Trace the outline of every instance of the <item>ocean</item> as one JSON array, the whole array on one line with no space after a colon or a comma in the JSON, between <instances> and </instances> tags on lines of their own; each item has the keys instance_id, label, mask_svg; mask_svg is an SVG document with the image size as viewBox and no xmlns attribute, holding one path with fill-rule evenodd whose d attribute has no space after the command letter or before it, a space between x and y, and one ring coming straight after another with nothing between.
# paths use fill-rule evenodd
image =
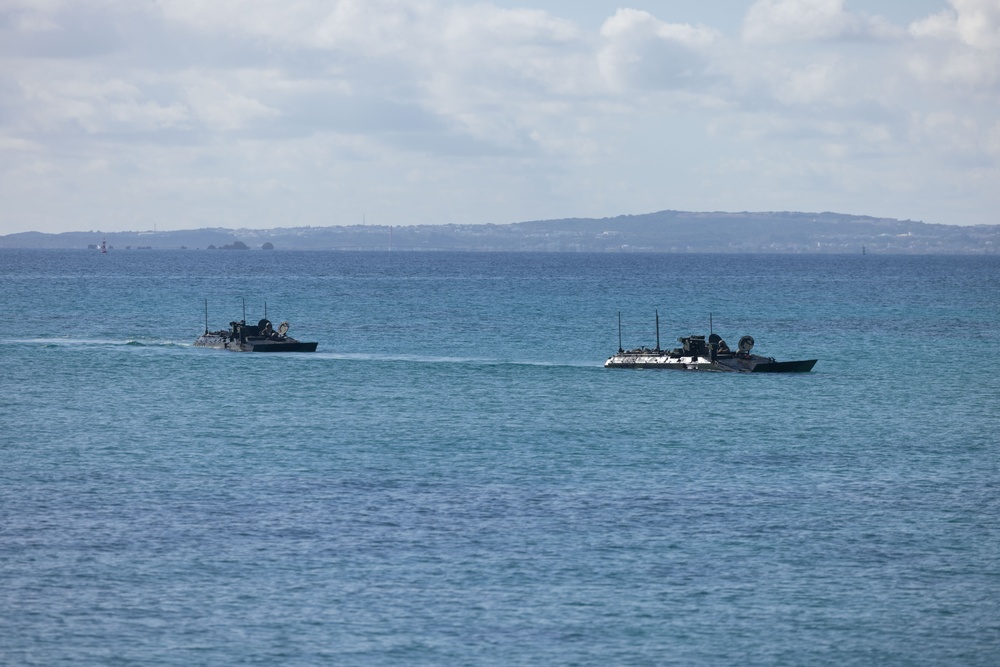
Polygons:
<instances>
[{"instance_id":1,"label":"ocean","mask_svg":"<svg viewBox=\"0 0 1000 667\"><path fill-rule=\"evenodd\" d=\"M0 250L0 379L0 663L7 665L997 665L1000 654L1000 256L577 254L112 250L105 255L92 251ZM684 334L718 332L731 346L750 333L759 352L782 360L819 358L809 374L769 375L603 369L602 364L618 347L618 313L625 348L655 344L657 314L664 348ZM315 354L253 355L191 347L205 327L205 300L211 330L243 318L291 322L290 336L320 343Z\"/></svg>"}]
</instances>

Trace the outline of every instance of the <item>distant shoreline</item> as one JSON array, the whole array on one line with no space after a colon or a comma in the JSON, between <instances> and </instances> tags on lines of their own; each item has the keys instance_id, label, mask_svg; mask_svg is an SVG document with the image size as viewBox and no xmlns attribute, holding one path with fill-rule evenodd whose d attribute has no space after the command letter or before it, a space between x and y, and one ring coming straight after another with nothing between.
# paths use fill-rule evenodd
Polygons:
<instances>
[{"instance_id":1,"label":"distant shoreline","mask_svg":"<svg viewBox=\"0 0 1000 667\"><path fill-rule=\"evenodd\" d=\"M581 218L498 224L390 226L367 225L279 228L262 230L210 228L156 232L67 232L56 234L25 232L0 236L0 248L96 250L105 239L111 251L152 250L282 250L401 251L703 253L884 254L995 254L1000 250L1000 225L956 226L831 213L778 212L742 213L662 211L654 213L597 219Z\"/></svg>"}]
</instances>

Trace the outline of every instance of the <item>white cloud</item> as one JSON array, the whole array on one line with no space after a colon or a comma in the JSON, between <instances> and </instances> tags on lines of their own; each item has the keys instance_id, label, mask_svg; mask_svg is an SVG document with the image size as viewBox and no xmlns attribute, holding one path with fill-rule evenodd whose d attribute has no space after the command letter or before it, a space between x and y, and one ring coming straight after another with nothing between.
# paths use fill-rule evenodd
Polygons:
<instances>
[{"instance_id":1,"label":"white cloud","mask_svg":"<svg viewBox=\"0 0 1000 667\"><path fill-rule=\"evenodd\" d=\"M397 54L419 46L428 39L439 38L444 9L434 0L336 0L332 2L319 2L308 0L218 0L211 2L196 0L157 0L157 5L166 20L187 25L199 31L260 39L288 48L303 48L339 51L365 57L373 57Z\"/></svg>"},{"instance_id":2,"label":"white cloud","mask_svg":"<svg viewBox=\"0 0 1000 667\"><path fill-rule=\"evenodd\" d=\"M984 151L991 152L989 137L991 128L982 126L976 119L964 114L948 111L941 112L914 113L911 120L910 139L913 143L940 156L945 155L951 156L953 160L966 160L977 161L984 155Z\"/></svg>"},{"instance_id":3,"label":"white cloud","mask_svg":"<svg viewBox=\"0 0 1000 667\"><path fill-rule=\"evenodd\" d=\"M949 0L952 8L910 24L909 31L921 44L910 59L911 71L922 81L970 87L995 86L1000 82L1000 4L993 0Z\"/></svg>"},{"instance_id":4,"label":"white cloud","mask_svg":"<svg viewBox=\"0 0 1000 667\"><path fill-rule=\"evenodd\" d=\"M209 128L218 131L227 131L240 129L250 126L254 121L280 115L279 111L269 107L254 97L253 89L261 84L255 80L254 85L239 85L240 81L252 76L266 80L267 72L255 72L237 71L233 77L230 73L208 72L200 70L193 70L181 74L178 78L179 85L183 90L184 101L192 116Z\"/></svg>"},{"instance_id":5,"label":"white cloud","mask_svg":"<svg viewBox=\"0 0 1000 667\"><path fill-rule=\"evenodd\" d=\"M0 10L6 12L11 25L16 31L29 34L46 32L57 31L59 26L50 18L56 7L56 2L7 2L0 6Z\"/></svg>"},{"instance_id":6,"label":"white cloud","mask_svg":"<svg viewBox=\"0 0 1000 667\"><path fill-rule=\"evenodd\" d=\"M141 91L134 83L122 78L102 78L93 72L77 70L70 75L49 64L34 67L25 62L16 76L24 104L31 109L31 113L25 112L20 119L20 129L34 132L67 131L67 126L76 126L88 133L119 131L146 131L160 129L184 123L189 115L182 105L175 103L163 105L144 97Z\"/></svg>"},{"instance_id":7,"label":"white cloud","mask_svg":"<svg viewBox=\"0 0 1000 667\"><path fill-rule=\"evenodd\" d=\"M268 107L242 88L252 89L257 85L241 86L240 79L249 77L248 73L195 70L164 75L123 71L113 78L105 78L106 72L91 66L71 66L67 72L50 63L37 64L25 62L15 76L25 104L33 110L20 118L21 129L34 132L67 131L74 125L91 134L151 132L156 130L205 128L215 131L229 131L247 127L258 120L279 115L278 111ZM156 100L157 91L165 91L169 101Z\"/></svg>"},{"instance_id":8,"label":"white cloud","mask_svg":"<svg viewBox=\"0 0 1000 667\"><path fill-rule=\"evenodd\" d=\"M752 43L768 43L862 38L873 39L885 39L900 35L901 31L881 18L850 12L845 8L843 0L757 0L746 14L743 29L743 38Z\"/></svg>"},{"instance_id":9,"label":"white cloud","mask_svg":"<svg viewBox=\"0 0 1000 667\"><path fill-rule=\"evenodd\" d=\"M658 19L648 12L629 9L620 9L604 23L600 31L604 43L598 54L599 70L614 90L623 91L630 88L651 86L657 88L685 87L681 80L686 78L691 80L705 70L709 49L721 38L717 32L706 27L667 23Z\"/></svg>"},{"instance_id":10,"label":"white cloud","mask_svg":"<svg viewBox=\"0 0 1000 667\"><path fill-rule=\"evenodd\" d=\"M600 80L585 40L576 25L538 10L503 9L487 4L468 5L394 0L340 0L336 3L253 1L206 3L183 0L162 0L158 3L166 18L202 33L237 39L263 40L282 53L314 53L314 58L329 60L325 83L334 78L339 95L361 99L370 93L389 103L423 109L442 120L444 125L477 141L507 149L539 143L536 138L550 134L534 132L549 114L559 114L560 98L593 93Z\"/></svg>"},{"instance_id":11,"label":"white cloud","mask_svg":"<svg viewBox=\"0 0 1000 667\"><path fill-rule=\"evenodd\" d=\"M993 0L948 0L952 8L913 23L910 27L911 34L918 37L933 37L945 39L955 39L974 49L985 50L1000 50L1000 4Z\"/></svg>"}]
</instances>

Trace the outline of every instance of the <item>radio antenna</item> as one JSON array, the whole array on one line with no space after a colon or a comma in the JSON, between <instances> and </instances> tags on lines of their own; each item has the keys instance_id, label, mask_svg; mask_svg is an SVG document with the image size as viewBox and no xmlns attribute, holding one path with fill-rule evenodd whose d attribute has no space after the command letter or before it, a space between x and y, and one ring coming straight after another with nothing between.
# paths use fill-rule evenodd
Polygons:
<instances>
[{"instance_id":1,"label":"radio antenna","mask_svg":"<svg viewBox=\"0 0 1000 667\"><path fill-rule=\"evenodd\" d=\"M714 334L712 318L712 314L710 311L710 336L713 332Z\"/></svg>"},{"instance_id":2,"label":"radio antenna","mask_svg":"<svg viewBox=\"0 0 1000 667\"><path fill-rule=\"evenodd\" d=\"M660 346L659 327L658 308L656 311L656 351L660 353Z\"/></svg>"},{"instance_id":3,"label":"radio antenna","mask_svg":"<svg viewBox=\"0 0 1000 667\"><path fill-rule=\"evenodd\" d=\"M208 332L208 308L207 297L205 300L205 333L207 336Z\"/></svg>"},{"instance_id":4,"label":"radio antenna","mask_svg":"<svg viewBox=\"0 0 1000 667\"><path fill-rule=\"evenodd\" d=\"M241 297L242 301L243 309L243 322L245 325L246 321L246 314L245 301L245 297Z\"/></svg>"},{"instance_id":5,"label":"radio antenna","mask_svg":"<svg viewBox=\"0 0 1000 667\"><path fill-rule=\"evenodd\" d=\"M618 315L618 324L619 346L619 354L623 353L622 341L621 326L621 314L619 310Z\"/></svg>"}]
</instances>

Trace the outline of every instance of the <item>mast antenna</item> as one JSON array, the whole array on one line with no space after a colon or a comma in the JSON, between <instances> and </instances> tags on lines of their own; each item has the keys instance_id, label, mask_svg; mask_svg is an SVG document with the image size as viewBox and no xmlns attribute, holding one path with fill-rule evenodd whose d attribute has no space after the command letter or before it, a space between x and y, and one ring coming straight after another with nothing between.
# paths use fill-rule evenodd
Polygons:
<instances>
[{"instance_id":1,"label":"mast antenna","mask_svg":"<svg viewBox=\"0 0 1000 667\"><path fill-rule=\"evenodd\" d=\"M205 333L207 336L208 332L208 306L207 297L205 300Z\"/></svg>"},{"instance_id":2,"label":"mast antenna","mask_svg":"<svg viewBox=\"0 0 1000 667\"><path fill-rule=\"evenodd\" d=\"M712 314L710 311L710 335L714 332L713 327Z\"/></svg>"},{"instance_id":3,"label":"mast antenna","mask_svg":"<svg viewBox=\"0 0 1000 667\"><path fill-rule=\"evenodd\" d=\"M245 297L241 297L242 301L243 309L243 322L245 325L246 321L246 314L245 301Z\"/></svg>"},{"instance_id":4,"label":"mast antenna","mask_svg":"<svg viewBox=\"0 0 1000 667\"><path fill-rule=\"evenodd\" d=\"M618 315L618 325L619 347L619 353L623 353L622 341L621 326L621 314L619 310Z\"/></svg>"},{"instance_id":5,"label":"mast antenna","mask_svg":"<svg viewBox=\"0 0 1000 667\"><path fill-rule=\"evenodd\" d=\"M654 312L656 312L656 351L660 353L660 345L659 326L658 309Z\"/></svg>"}]
</instances>

